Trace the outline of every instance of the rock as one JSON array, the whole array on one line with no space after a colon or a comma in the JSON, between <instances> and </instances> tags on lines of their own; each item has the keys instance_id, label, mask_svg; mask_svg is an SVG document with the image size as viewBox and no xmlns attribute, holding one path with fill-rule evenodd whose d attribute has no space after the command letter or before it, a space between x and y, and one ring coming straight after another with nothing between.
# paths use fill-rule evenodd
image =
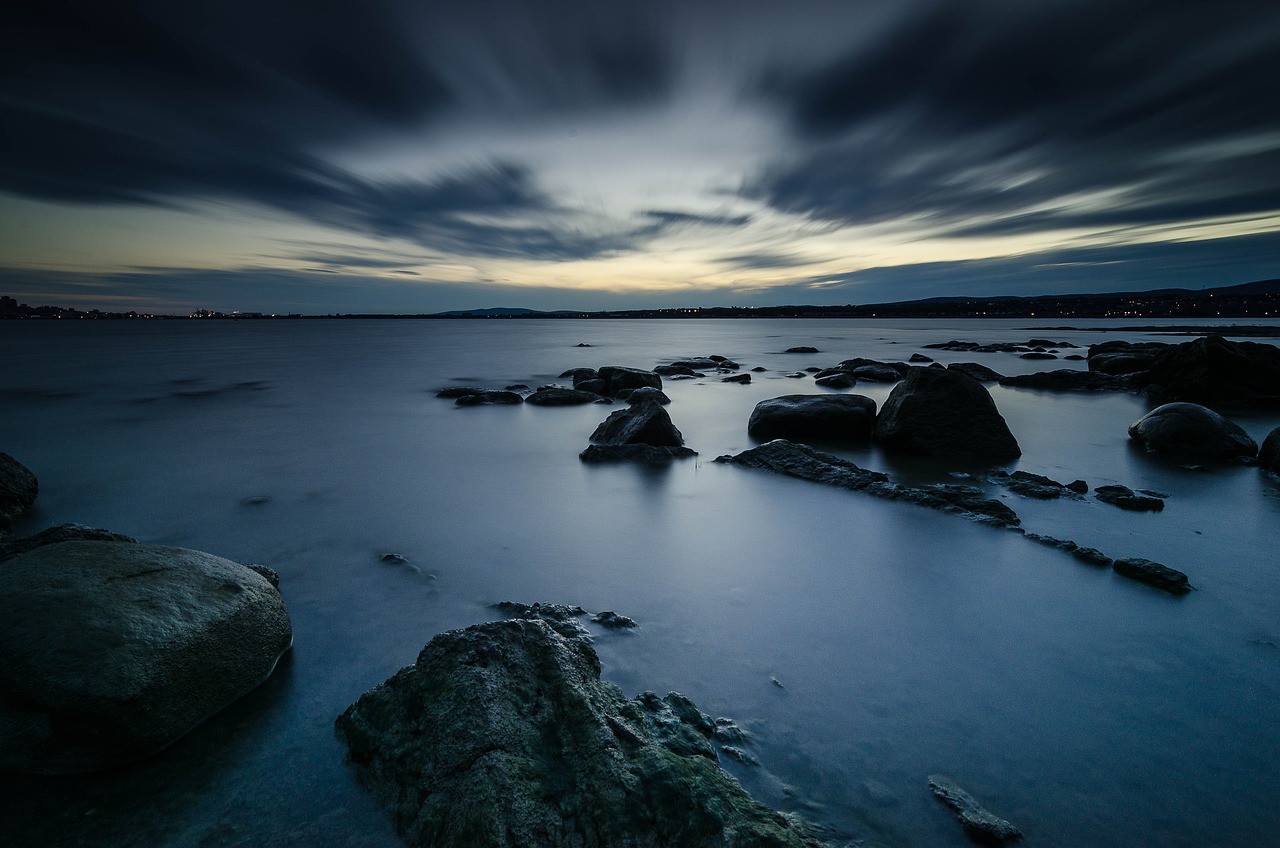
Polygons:
<instances>
[{"instance_id":1,"label":"rock","mask_svg":"<svg viewBox=\"0 0 1280 848\"><path fill-rule=\"evenodd\" d=\"M65 523L51 527L31 536L0 541L0 562L15 556L46 545L69 541L110 541L130 543L137 543L135 538L105 530L72 523Z\"/></svg>"},{"instance_id":2,"label":"rock","mask_svg":"<svg viewBox=\"0 0 1280 848\"><path fill-rule=\"evenodd\" d=\"M934 362L934 359L928 356L918 353L913 353L908 360L909 363L930 363Z\"/></svg>"},{"instance_id":3,"label":"rock","mask_svg":"<svg viewBox=\"0 0 1280 848\"><path fill-rule=\"evenodd\" d=\"M1171 347L1159 353L1147 376L1149 398L1158 403L1185 401L1200 404L1221 412L1239 409L1280 407L1280 347L1263 343L1230 341L1219 336L1209 336Z\"/></svg>"},{"instance_id":4,"label":"rock","mask_svg":"<svg viewBox=\"0 0 1280 848\"><path fill-rule=\"evenodd\" d=\"M894 389L877 415L874 436L886 449L927 455L1003 461L1015 458L1021 454L1020 448L987 391L980 382L959 372L945 369L912 368L903 382Z\"/></svg>"},{"instance_id":5,"label":"rock","mask_svg":"<svg viewBox=\"0 0 1280 848\"><path fill-rule=\"evenodd\" d=\"M1006 377L999 380L1001 386L1056 391L1133 391L1137 387L1131 378L1075 369L1061 369L1052 371Z\"/></svg>"},{"instance_id":6,"label":"rock","mask_svg":"<svg viewBox=\"0 0 1280 848\"><path fill-rule=\"evenodd\" d=\"M626 616L618 614L611 610L605 610L591 617L591 621L611 629L625 629L634 628L638 626L634 620Z\"/></svg>"},{"instance_id":7,"label":"rock","mask_svg":"<svg viewBox=\"0 0 1280 848\"><path fill-rule=\"evenodd\" d=\"M682 434L674 425L665 409L656 401L649 399L611 413L605 421L600 424L590 437L593 443L608 445L628 445L637 444L678 447L684 444Z\"/></svg>"},{"instance_id":8,"label":"rock","mask_svg":"<svg viewBox=\"0 0 1280 848\"><path fill-rule=\"evenodd\" d=\"M748 766L758 766L760 761L752 754L738 747L729 745L723 745L720 750L723 754L729 758Z\"/></svg>"},{"instance_id":9,"label":"rock","mask_svg":"<svg viewBox=\"0 0 1280 848\"><path fill-rule=\"evenodd\" d=\"M1164 502L1162 498L1136 493L1127 487L1120 485L1105 485L1096 487L1094 494L1099 501L1116 506L1122 509L1133 511L1162 511L1164 507Z\"/></svg>"},{"instance_id":10,"label":"rock","mask_svg":"<svg viewBox=\"0 0 1280 848\"><path fill-rule=\"evenodd\" d=\"M994 482L1007 488L1011 491L1022 496L1040 499L1052 499L1076 493L1063 484L1044 476L1022 471L1016 471L1011 474L1000 472L993 474L990 479Z\"/></svg>"},{"instance_id":11,"label":"rock","mask_svg":"<svg viewBox=\"0 0 1280 848\"><path fill-rule=\"evenodd\" d=\"M630 405L636 405L648 401L653 401L663 405L667 405L671 402L669 397L662 390L651 387L642 387L632 390L626 394L625 400Z\"/></svg>"},{"instance_id":12,"label":"rock","mask_svg":"<svg viewBox=\"0 0 1280 848\"><path fill-rule=\"evenodd\" d=\"M38 495L38 480L32 472L10 455L0 452L0 533L10 527L15 519L31 507Z\"/></svg>"},{"instance_id":13,"label":"rock","mask_svg":"<svg viewBox=\"0 0 1280 848\"><path fill-rule=\"evenodd\" d=\"M278 590L280 583L280 577L277 571L267 566L259 564L247 564L246 567L263 577L274 588Z\"/></svg>"},{"instance_id":14,"label":"rock","mask_svg":"<svg viewBox=\"0 0 1280 848\"><path fill-rule=\"evenodd\" d=\"M559 387L544 387L525 398L525 402L537 406L555 406L578 405L593 403L599 400L600 396L590 392Z\"/></svg>"},{"instance_id":15,"label":"rock","mask_svg":"<svg viewBox=\"0 0 1280 848\"><path fill-rule=\"evenodd\" d=\"M1280 427L1276 427L1266 436L1259 451L1258 458L1259 467L1268 471L1280 473Z\"/></svg>"},{"instance_id":16,"label":"rock","mask_svg":"<svg viewBox=\"0 0 1280 848\"><path fill-rule=\"evenodd\" d=\"M1057 355L1048 352L1032 351L1033 352L1024 353L1019 356L1020 359L1031 360L1054 360L1058 358Z\"/></svg>"},{"instance_id":17,"label":"rock","mask_svg":"<svg viewBox=\"0 0 1280 848\"><path fill-rule=\"evenodd\" d=\"M903 376L898 369L886 364L877 364L873 365L863 365L852 369L849 373L858 379L871 382L890 383L895 383L901 380Z\"/></svg>"},{"instance_id":18,"label":"rock","mask_svg":"<svg viewBox=\"0 0 1280 848\"><path fill-rule=\"evenodd\" d=\"M566 638L590 641L590 632L579 622L578 618L587 614L581 606L539 602L530 604L508 601L503 601L491 605L492 608L501 612L509 619L540 620L546 622L555 631Z\"/></svg>"},{"instance_id":19,"label":"rock","mask_svg":"<svg viewBox=\"0 0 1280 848\"><path fill-rule=\"evenodd\" d=\"M1065 485L1065 488L1077 494L1085 494L1090 490L1087 482L1083 480L1077 479Z\"/></svg>"},{"instance_id":20,"label":"rock","mask_svg":"<svg viewBox=\"0 0 1280 848\"><path fill-rule=\"evenodd\" d=\"M1183 462L1202 463L1252 459L1258 452L1258 446L1248 434L1238 425L1207 407L1187 402L1173 402L1156 408L1128 428L1129 437L1150 452Z\"/></svg>"},{"instance_id":21,"label":"rock","mask_svg":"<svg viewBox=\"0 0 1280 848\"><path fill-rule=\"evenodd\" d=\"M239 501L241 505L247 507L255 507L264 506L272 501L272 497L268 495L258 495L243 498Z\"/></svg>"},{"instance_id":22,"label":"rock","mask_svg":"<svg viewBox=\"0 0 1280 848\"><path fill-rule=\"evenodd\" d=\"M656 446L643 444L611 445L591 444L578 455L581 461L590 463L635 462L657 465L665 464L673 460L698 456L697 452L690 448L682 446Z\"/></svg>"},{"instance_id":23,"label":"rock","mask_svg":"<svg viewBox=\"0 0 1280 848\"><path fill-rule=\"evenodd\" d=\"M518 391L529 390L529 385L522 383L516 383L504 386L504 389L508 391Z\"/></svg>"},{"instance_id":24,"label":"rock","mask_svg":"<svg viewBox=\"0 0 1280 848\"><path fill-rule=\"evenodd\" d=\"M586 343L580 342L575 345L575 347L591 347L592 345L588 343Z\"/></svg>"},{"instance_id":25,"label":"rock","mask_svg":"<svg viewBox=\"0 0 1280 848\"><path fill-rule=\"evenodd\" d=\"M816 347L808 346L795 346L787 349L783 352L791 354L813 354L821 352Z\"/></svg>"},{"instance_id":26,"label":"rock","mask_svg":"<svg viewBox=\"0 0 1280 848\"><path fill-rule=\"evenodd\" d=\"M1028 532L1024 534L1027 539L1065 551L1081 561L1094 566L1105 567L1111 565L1113 559L1094 548L1082 546L1073 541Z\"/></svg>"},{"instance_id":27,"label":"rock","mask_svg":"<svg viewBox=\"0 0 1280 848\"><path fill-rule=\"evenodd\" d=\"M1001 845L1021 839L1023 835L1019 829L1007 821L993 814L984 808L969 794L948 777L939 774L929 775L928 785L936 797L955 812L957 818L970 837L985 844Z\"/></svg>"},{"instance_id":28,"label":"rock","mask_svg":"<svg viewBox=\"0 0 1280 848\"><path fill-rule=\"evenodd\" d=\"M715 740L722 743L736 745L745 743L749 738L747 733L732 720L726 717L717 717L714 721L713 735Z\"/></svg>"},{"instance_id":29,"label":"rock","mask_svg":"<svg viewBox=\"0 0 1280 848\"><path fill-rule=\"evenodd\" d=\"M805 372L792 372L785 375L786 377L796 379L802 379L808 376Z\"/></svg>"},{"instance_id":30,"label":"rock","mask_svg":"<svg viewBox=\"0 0 1280 848\"><path fill-rule=\"evenodd\" d=\"M1156 562L1141 558L1125 558L1115 560L1112 564L1113 569L1119 574L1128 578L1145 583L1172 594L1186 594L1191 588L1186 574Z\"/></svg>"},{"instance_id":31,"label":"rock","mask_svg":"<svg viewBox=\"0 0 1280 848\"><path fill-rule=\"evenodd\" d=\"M869 493L888 499L902 500L936 510L958 514L973 520L1008 528L1015 527L1021 523L1015 511L1002 501L990 498L978 487L955 484L932 484L920 487L913 487L889 483L868 488Z\"/></svg>"},{"instance_id":32,"label":"rock","mask_svg":"<svg viewBox=\"0 0 1280 848\"><path fill-rule=\"evenodd\" d=\"M511 405L523 403L523 397L516 392L493 390L460 396L456 399L455 404L459 406L502 405Z\"/></svg>"},{"instance_id":33,"label":"rock","mask_svg":"<svg viewBox=\"0 0 1280 848\"><path fill-rule=\"evenodd\" d=\"M1034 338L1029 340L1026 344L1031 347L1058 348L1078 348L1079 346L1070 342L1062 341L1056 341Z\"/></svg>"},{"instance_id":34,"label":"rock","mask_svg":"<svg viewBox=\"0 0 1280 848\"><path fill-rule=\"evenodd\" d=\"M762 373L767 372L767 369L762 366L756 366L751 369L750 368L751 372Z\"/></svg>"},{"instance_id":35,"label":"rock","mask_svg":"<svg viewBox=\"0 0 1280 848\"><path fill-rule=\"evenodd\" d=\"M751 381L751 375L748 373L744 373L723 378L721 382L743 384L749 384Z\"/></svg>"},{"instance_id":36,"label":"rock","mask_svg":"<svg viewBox=\"0 0 1280 848\"><path fill-rule=\"evenodd\" d=\"M405 565L409 564L409 560L401 554L392 552L382 554L379 558L379 561L384 563L401 565Z\"/></svg>"},{"instance_id":37,"label":"rock","mask_svg":"<svg viewBox=\"0 0 1280 848\"><path fill-rule=\"evenodd\" d=\"M705 376L694 369L680 365L659 365L653 369L655 373L661 376L675 376L698 377Z\"/></svg>"},{"instance_id":38,"label":"rock","mask_svg":"<svg viewBox=\"0 0 1280 848\"><path fill-rule=\"evenodd\" d=\"M597 379L598 375L596 369L581 367L566 370L559 375L560 379L569 378L576 388L581 381Z\"/></svg>"},{"instance_id":39,"label":"rock","mask_svg":"<svg viewBox=\"0 0 1280 848\"><path fill-rule=\"evenodd\" d=\"M477 387L469 387L462 386L458 387L447 387L436 392L436 398L454 399L476 394L482 394L489 390Z\"/></svg>"},{"instance_id":40,"label":"rock","mask_svg":"<svg viewBox=\"0 0 1280 848\"><path fill-rule=\"evenodd\" d=\"M121 765L157 752L265 680L293 639L290 621L278 591L250 568L206 553L170 547L115 541L69 541L45 545L9 559L0 570L0 717L0 770L46 773L83 772Z\"/></svg>"},{"instance_id":41,"label":"rock","mask_svg":"<svg viewBox=\"0 0 1280 848\"><path fill-rule=\"evenodd\" d=\"M588 641L561 636L542 620L513 620L483 624L438 635L420 653L416 662L365 694L335 722L349 748L350 759L388 809L407 845L440 848L576 847L617 848L790 846L818 848L821 844L801 820L780 814L752 800L734 779L719 768L710 739L715 725L686 698L674 692L661 699L651 691L628 700L616 686L600 680L600 661Z\"/></svg>"},{"instance_id":42,"label":"rock","mask_svg":"<svg viewBox=\"0 0 1280 848\"><path fill-rule=\"evenodd\" d=\"M658 389L662 389L662 381L660 376L652 371L620 366L606 366L598 369L599 379L603 380L605 384L604 391L597 393L615 397L620 392L627 389L634 389L648 386ZM575 383L575 388L586 388Z\"/></svg>"},{"instance_id":43,"label":"rock","mask_svg":"<svg viewBox=\"0 0 1280 848\"><path fill-rule=\"evenodd\" d=\"M1087 357L1083 355L1079 354L1070 354L1062 357L1064 360L1071 361L1085 361Z\"/></svg>"},{"instance_id":44,"label":"rock","mask_svg":"<svg viewBox=\"0 0 1280 848\"><path fill-rule=\"evenodd\" d=\"M783 438L803 441L812 439L829 440L864 440L870 437L876 417L876 403L872 399L859 395L811 395L793 394L761 401L754 407L747 425L748 433L754 438L764 440Z\"/></svg>"},{"instance_id":45,"label":"rock","mask_svg":"<svg viewBox=\"0 0 1280 848\"><path fill-rule=\"evenodd\" d=\"M576 381L574 385L575 390L593 393L599 396L603 396L608 390L606 381L597 377Z\"/></svg>"},{"instance_id":46,"label":"rock","mask_svg":"<svg viewBox=\"0 0 1280 848\"><path fill-rule=\"evenodd\" d=\"M854 387L858 381L857 377L851 374L844 372L839 372L825 376L815 375L815 384L830 389L844 389Z\"/></svg>"},{"instance_id":47,"label":"rock","mask_svg":"<svg viewBox=\"0 0 1280 848\"><path fill-rule=\"evenodd\" d=\"M1123 375L1143 373L1149 370L1155 362L1156 357L1154 352L1143 352L1116 351L1095 354L1088 358L1088 367L1090 371L1114 375Z\"/></svg>"},{"instance_id":48,"label":"rock","mask_svg":"<svg viewBox=\"0 0 1280 848\"><path fill-rule=\"evenodd\" d=\"M972 362L947 364L946 369L960 372L981 382L993 382L1003 379L1003 375L986 366Z\"/></svg>"}]
</instances>

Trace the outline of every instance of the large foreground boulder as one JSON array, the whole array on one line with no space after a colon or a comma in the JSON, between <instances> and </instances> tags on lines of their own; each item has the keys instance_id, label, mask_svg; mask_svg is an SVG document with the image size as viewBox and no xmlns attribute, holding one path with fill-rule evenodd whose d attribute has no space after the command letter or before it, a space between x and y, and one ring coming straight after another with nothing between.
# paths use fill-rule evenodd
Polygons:
<instances>
[{"instance_id":1,"label":"large foreground boulder","mask_svg":"<svg viewBox=\"0 0 1280 848\"><path fill-rule=\"evenodd\" d=\"M1198 404L1183 402L1163 404L1129 426L1128 433L1130 438L1151 453L1161 455L1182 462L1209 463L1253 458L1258 452L1258 446L1240 426L1214 411Z\"/></svg>"},{"instance_id":2,"label":"large foreground boulder","mask_svg":"<svg viewBox=\"0 0 1280 848\"><path fill-rule=\"evenodd\" d=\"M40 546L0 564L0 738L0 770L68 774L124 764L159 751L265 680L292 641L291 625L279 593L264 577L247 567L210 554L178 548L113 541L70 541Z\"/></svg>"},{"instance_id":3,"label":"large foreground boulder","mask_svg":"<svg viewBox=\"0 0 1280 848\"><path fill-rule=\"evenodd\" d=\"M874 433L875 437L886 449L919 454L1000 462L1019 457L1021 450L985 387L979 382L963 373L946 369L917 367L911 369L902 383L896 386L883 405L877 418Z\"/></svg>"},{"instance_id":4,"label":"large foreground boulder","mask_svg":"<svg viewBox=\"0 0 1280 848\"><path fill-rule=\"evenodd\" d=\"M1220 336L1209 336L1174 346L1160 353L1147 375L1149 397L1157 403L1184 401L1200 404L1219 411L1227 411L1243 408L1280 408L1280 349L1272 344L1230 341Z\"/></svg>"},{"instance_id":5,"label":"large foreground boulder","mask_svg":"<svg viewBox=\"0 0 1280 848\"><path fill-rule=\"evenodd\" d=\"M871 436L876 416L876 404L874 400L860 395L814 395L794 394L764 400L756 404L747 424L748 434L763 441L781 438L798 441L817 440L865 440Z\"/></svg>"},{"instance_id":6,"label":"large foreground boulder","mask_svg":"<svg viewBox=\"0 0 1280 848\"><path fill-rule=\"evenodd\" d=\"M10 455L0 452L0 533L9 528L14 520L31 506L38 496L38 480L32 472Z\"/></svg>"},{"instance_id":7,"label":"large foreground boulder","mask_svg":"<svg viewBox=\"0 0 1280 848\"><path fill-rule=\"evenodd\" d=\"M650 692L628 700L616 686L601 681L599 659L587 640L562 636L545 621L516 619L483 624L438 635L420 653L415 663L364 695L337 720L337 729L349 746L350 758L389 810L408 845L438 848L580 848L629 848L749 846L821 846L802 822L753 801L733 778L720 769L710 740L716 725L691 702L675 692L662 698Z\"/></svg>"}]
</instances>

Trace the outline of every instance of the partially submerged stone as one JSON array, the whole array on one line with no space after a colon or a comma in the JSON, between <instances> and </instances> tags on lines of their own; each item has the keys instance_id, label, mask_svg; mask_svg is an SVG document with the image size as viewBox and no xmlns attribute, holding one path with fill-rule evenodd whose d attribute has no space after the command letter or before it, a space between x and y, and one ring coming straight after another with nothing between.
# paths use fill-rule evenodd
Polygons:
<instances>
[{"instance_id":1,"label":"partially submerged stone","mask_svg":"<svg viewBox=\"0 0 1280 848\"><path fill-rule=\"evenodd\" d=\"M678 447L683 444L683 436L674 425L665 409L655 400L649 399L612 413L596 428L591 437L592 442L605 445L645 445Z\"/></svg>"},{"instance_id":2,"label":"partially submerged stone","mask_svg":"<svg viewBox=\"0 0 1280 848\"><path fill-rule=\"evenodd\" d=\"M506 405L514 405L523 403L523 397L515 392L503 390L487 390L458 396L454 403L459 406Z\"/></svg>"},{"instance_id":3,"label":"partially submerged stone","mask_svg":"<svg viewBox=\"0 0 1280 848\"><path fill-rule=\"evenodd\" d=\"M959 786L949 777L939 774L929 775L928 785L936 797L955 812L956 817L970 837L985 844L1001 845L1021 839L1023 834L1017 827L987 810L971 795Z\"/></svg>"},{"instance_id":4,"label":"partially submerged stone","mask_svg":"<svg viewBox=\"0 0 1280 848\"><path fill-rule=\"evenodd\" d=\"M962 373L943 369L912 367L901 384L897 385L881 408L876 420L874 436L886 449L942 457L975 459L996 462L1010 460L1022 454L1018 444L985 387L978 381Z\"/></svg>"},{"instance_id":5,"label":"partially submerged stone","mask_svg":"<svg viewBox=\"0 0 1280 848\"><path fill-rule=\"evenodd\" d=\"M1136 558L1116 559L1112 564L1113 569L1123 576L1152 586L1172 594L1180 595L1189 592L1191 588L1185 573L1148 559Z\"/></svg>"},{"instance_id":6,"label":"partially submerged stone","mask_svg":"<svg viewBox=\"0 0 1280 848\"><path fill-rule=\"evenodd\" d=\"M808 439L865 441L871 436L876 416L876 402L862 395L813 395L793 394L764 400L756 404L748 421L747 430L752 437L759 439L784 438L803 441Z\"/></svg>"},{"instance_id":7,"label":"partially submerged stone","mask_svg":"<svg viewBox=\"0 0 1280 848\"><path fill-rule=\"evenodd\" d=\"M1164 502L1162 498L1147 494L1140 493L1122 485L1104 485L1096 487L1094 492L1095 498L1104 503L1110 504L1129 511L1162 511L1164 507Z\"/></svg>"},{"instance_id":8,"label":"partially submerged stone","mask_svg":"<svg viewBox=\"0 0 1280 848\"><path fill-rule=\"evenodd\" d=\"M15 519L31 507L38 495L38 480L31 471L7 453L0 452L0 532L7 530Z\"/></svg>"},{"instance_id":9,"label":"partially submerged stone","mask_svg":"<svg viewBox=\"0 0 1280 848\"><path fill-rule=\"evenodd\" d=\"M599 400L600 396L590 392L560 387L543 387L526 397L524 402L537 406L558 406L581 405L593 403Z\"/></svg>"},{"instance_id":10,"label":"partially submerged stone","mask_svg":"<svg viewBox=\"0 0 1280 848\"><path fill-rule=\"evenodd\" d=\"M1190 402L1173 402L1158 407L1130 425L1127 432L1130 438L1149 452L1181 462L1209 463L1251 459L1258 453L1258 446L1240 426L1209 408Z\"/></svg>"},{"instance_id":11,"label":"partially submerged stone","mask_svg":"<svg viewBox=\"0 0 1280 848\"><path fill-rule=\"evenodd\" d=\"M245 566L199 551L119 541L69 541L44 545L7 560L0 569L0 737L0 770L46 773L84 772L124 764L159 751L264 681L293 640L290 621L278 591L264 577Z\"/></svg>"},{"instance_id":12,"label":"partially submerged stone","mask_svg":"<svg viewBox=\"0 0 1280 848\"><path fill-rule=\"evenodd\" d=\"M588 641L562 636L543 620L518 619L483 624L435 636L412 664L364 695L337 720L337 729L349 747L350 759L388 809L407 844L437 848L580 848L658 848L667 846L821 848L806 824L755 802L719 765L711 741L716 726L685 697L673 692L662 699L652 692L628 700L617 687L600 680L600 662Z\"/></svg>"}]
</instances>

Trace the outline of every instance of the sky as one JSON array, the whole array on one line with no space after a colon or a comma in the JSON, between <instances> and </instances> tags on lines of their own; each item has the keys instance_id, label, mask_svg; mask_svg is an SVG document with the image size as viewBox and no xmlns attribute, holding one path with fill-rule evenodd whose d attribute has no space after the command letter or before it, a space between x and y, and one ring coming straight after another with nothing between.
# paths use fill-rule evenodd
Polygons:
<instances>
[{"instance_id":1,"label":"sky","mask_svg":"<svg viewBox=\"0 0 1280 848\"><path fill-rule=\"evenodd\" d=\"M950 295L1017 295L1226 285L1280 276L1280 4L1273 0L937 2L930 0L643 0L366 0L22 1L8 8L0 32L0 292L24 302L122 311L413 312L514 306L548 310L871 303Z\"/></svg>"}]
</instances>

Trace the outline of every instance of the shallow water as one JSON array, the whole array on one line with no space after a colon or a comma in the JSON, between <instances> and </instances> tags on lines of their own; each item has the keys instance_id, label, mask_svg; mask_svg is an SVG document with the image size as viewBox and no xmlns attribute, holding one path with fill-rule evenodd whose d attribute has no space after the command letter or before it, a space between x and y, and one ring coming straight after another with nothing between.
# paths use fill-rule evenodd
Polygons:
<instances>
[{"instance_id":1,"label":"shallow water","mask_svg":"<svg viewBox=\"0 0 1280 848\"><path fill-rule=\"evenodd\" d=\"M821 388L782 374L855 356L901 361L930 341L1145 340L1153 334L1029 330L1037 321L592 321L4 322L0 348L10 366L0 378L0 445L40 476L41 496L19 533L70 520L276 568L295 628L295 648L267 684L157 757L103 776L67 778L0 777L0 841L7 845L171 846L398 845L388 822L348 770L331 722L357 696L409 662L434 634L494 617L486 605L501 600L568 602L625 613L643 625L633 634L595 630L605 676L628 692L681 690L712 715L729 715L752 732L761 770L728 765L758 797L874 846L969 845L961 830L927 790L926 775L941 770L1026 832L1028 846L1261 846L1280 832L1280 711L1280 485L1251 467L1192 471L1164 465L1129 447L1124 428L1149 408L1139 396L1055 394L991 387L1024 452L1014 467L1066 480L1157 489L1170 495L1163 513L1135 515L1089 499L1045 503L1002 493L1029 530L1069 538L1116 556L1146 556L1187 572L1198 591L1179 600L1006 532L906 505L709 461L751 446L744 422L760 399ZM583 465L576 458L607 406L459 408L433 395L443 385L549 382L570 366L643 366L711 352L770 369L746 386L703 380L666 382L672 418L700 457L664 469ZM911 481L955 479L944 466L889 458L868 445L839 451L862 465ZM1040 363L1005 354L926 352L940 361L977 361L1012 374L1084 363ZM1258 441L1280 422L1278 414L1234 417ZM883 402L892 387L860 384L853 391ZM793 345L816 345L822 354L781 354ZM402 553L410 566L381 563L384 552Z\"/></svg>"}]
</instances>

